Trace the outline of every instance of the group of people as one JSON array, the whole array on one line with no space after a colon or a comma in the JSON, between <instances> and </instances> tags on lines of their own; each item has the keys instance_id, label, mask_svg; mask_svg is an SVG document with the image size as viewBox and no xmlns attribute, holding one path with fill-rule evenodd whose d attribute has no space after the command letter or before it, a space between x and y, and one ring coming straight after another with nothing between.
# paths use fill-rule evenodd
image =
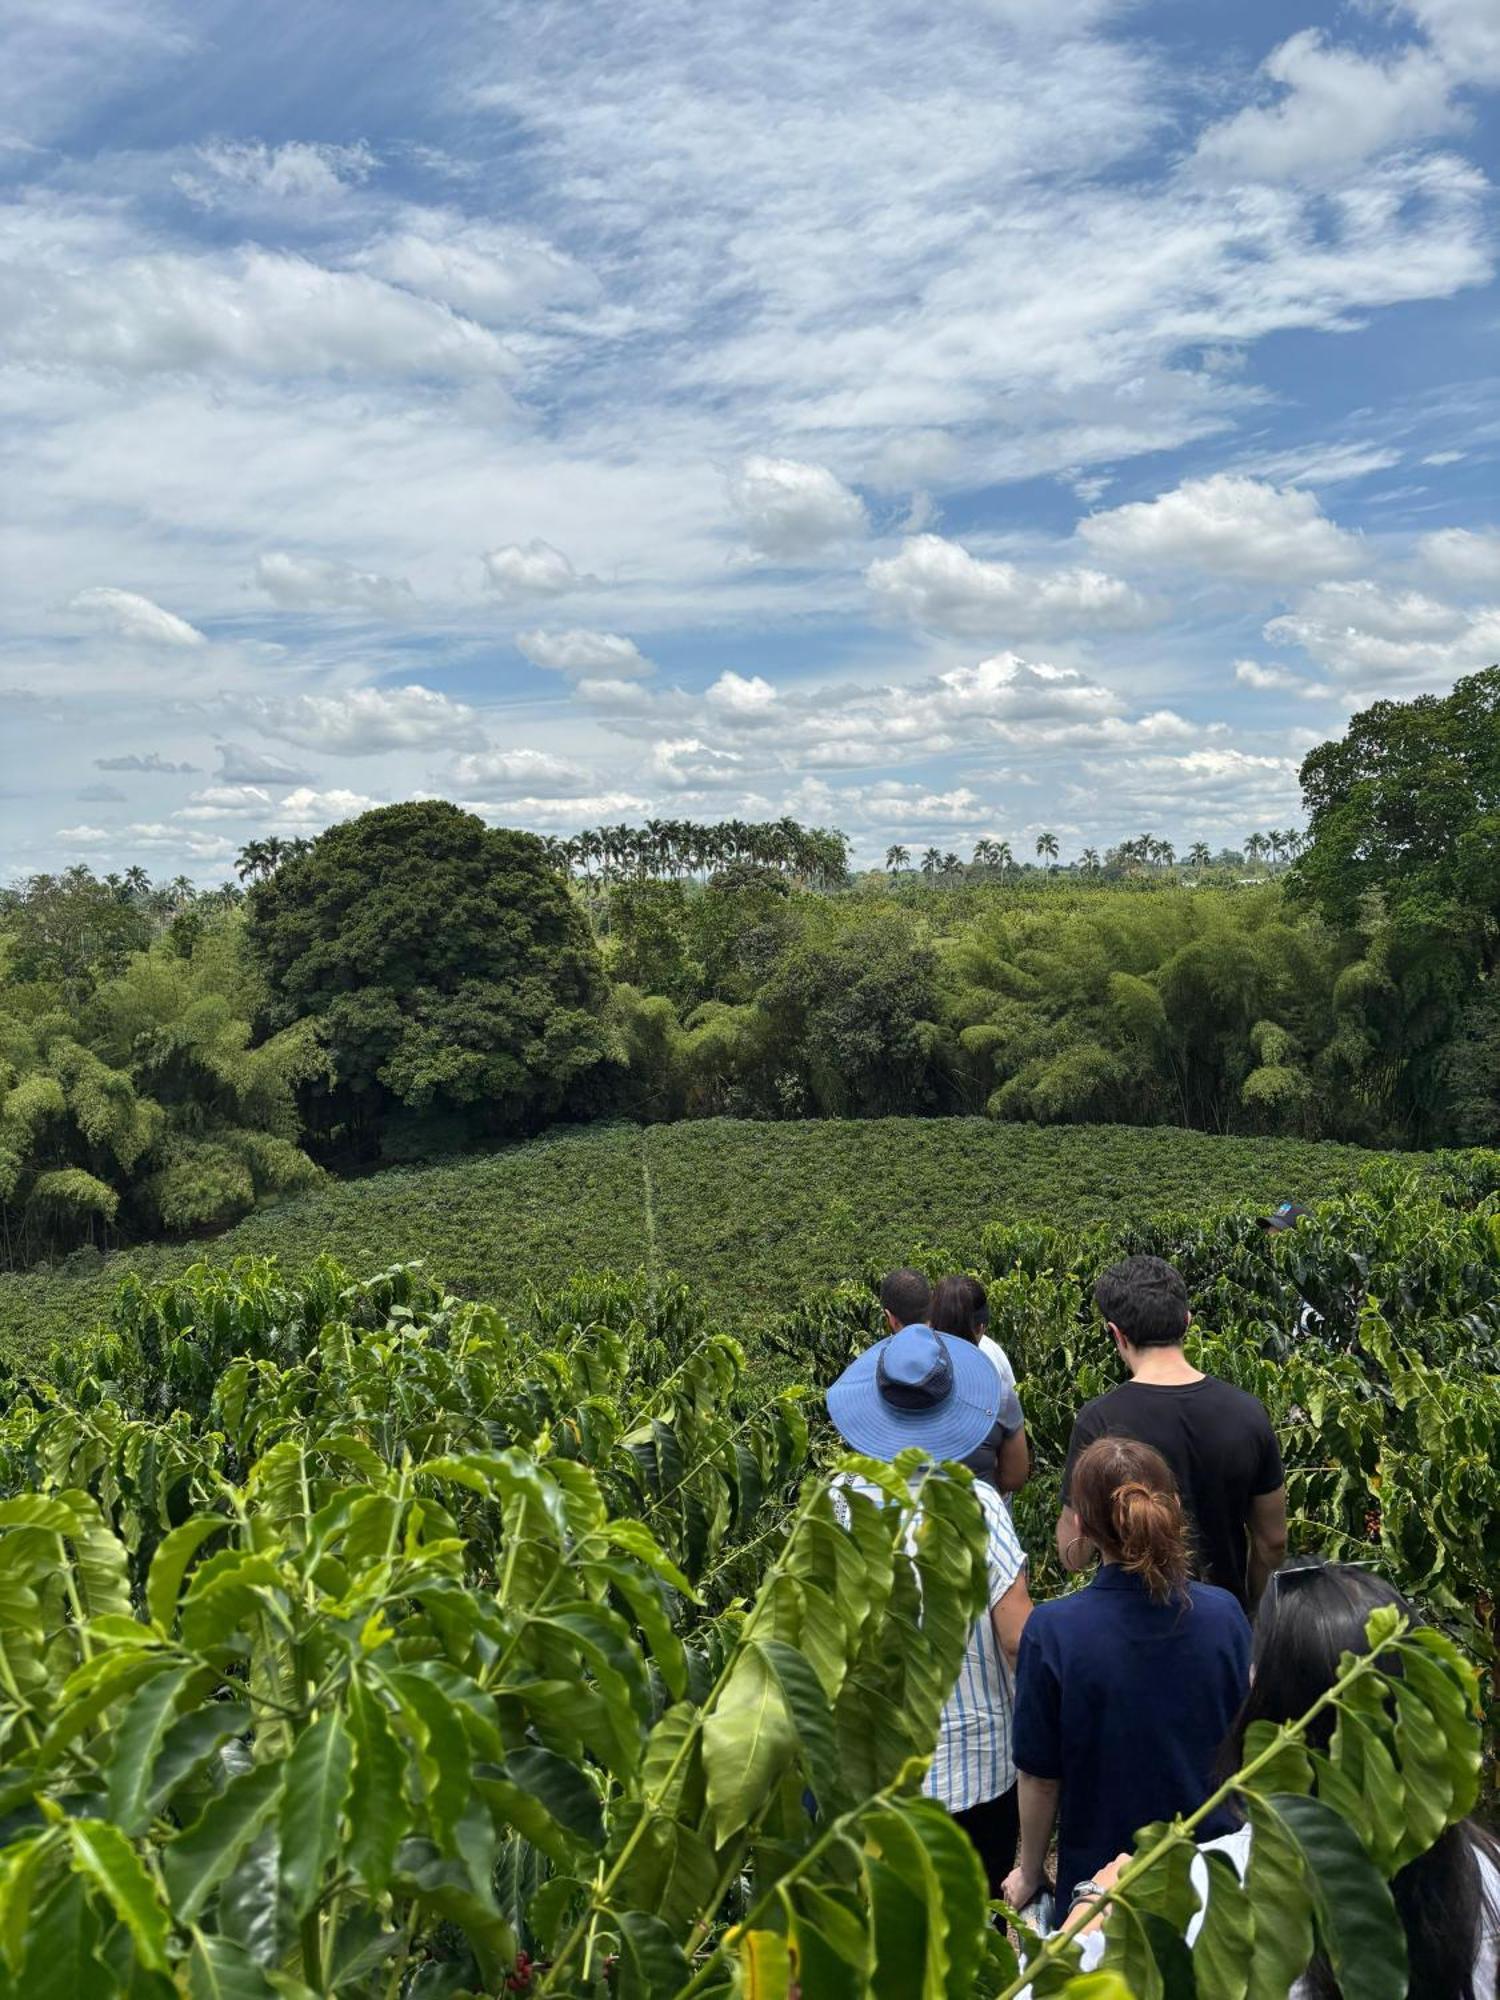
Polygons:
<instances>
[{"instance_id":1,"label":"group of people","mask_svg":"<svg viewBox=\"0 0 1500 2000\"><path fill-rule=\"evenodd\" d=\"M1055 1543L1065 1570L1094 1572L1085 1588L1034 1605L1008 1498L1030 1477L1030 1453L1014 1368L990 1331L986 1291L975 1279L892 1271L880 1289L888 1334L852 1362L826 1394L831 1422L853 1451L887 1461L908 1449L970 1466L986 1524L989 1614L976 1622L941 1724L925 1786L968 1832L996 1896L1018 1911L1033 1906L1048 1883L1054 1833L1057 1922L1106 1896L1141 1826L1196 1812L1237 1768L1250 1724L1295 1720L1333 1683L1341 1652L1362 1649L1369 1614L1401 1596L1367 1568L1302 1557L1288 1563L1285 1480L1275 1429L1257 1397L1195 1369L1184 1350L1191 1314L1183 1277L1160 1257L1135 1256L1105 1271L1094 1298L1127 1379L1077 1412L1063 1470ZM1412 1994L1449 2000L1495 2000L1500 1993L1500 1850L1477 1825L1465 1822L1399 1875L1393 1890L1408 1933ZM1245 1872L1250 1834L1230 1803L1203 1822L1199 1838ZM1315 1959L1293 2000L1321 2000L1340 1991L1325 1960ZM1086 1966L1102 1943L1085 1936Z\"/></svg>"}]
</instances>

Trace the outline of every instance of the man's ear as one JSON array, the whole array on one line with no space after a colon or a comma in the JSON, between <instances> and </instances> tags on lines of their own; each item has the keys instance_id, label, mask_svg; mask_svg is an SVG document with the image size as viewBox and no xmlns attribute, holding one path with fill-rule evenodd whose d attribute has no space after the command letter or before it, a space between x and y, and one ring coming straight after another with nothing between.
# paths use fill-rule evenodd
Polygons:
<instances>
[{"instance_id":1,"label":"man's ear","mask_svg":"<svg viewBox=\"0 0 1500 2000\"><path fill-rule=\"evenodd\" d=\"M1106 1321L1107 1328L1110 1332L1119 1351L1123 1354L1125 1350L1130 1344L1128 1338L1115 1322Z\"/></svg>"},{"instance_id":2,"label":"man's ear","mask_svg":"<svg viewBox=\"0 0 1500 2000\"><path fill-rule=\"evenodd\" d=\"M883 1315L889 1332L893 1333L900 1330L896 1317L893 1312L888 1309L883 1309Z\"/></svg>"}]
</instances>

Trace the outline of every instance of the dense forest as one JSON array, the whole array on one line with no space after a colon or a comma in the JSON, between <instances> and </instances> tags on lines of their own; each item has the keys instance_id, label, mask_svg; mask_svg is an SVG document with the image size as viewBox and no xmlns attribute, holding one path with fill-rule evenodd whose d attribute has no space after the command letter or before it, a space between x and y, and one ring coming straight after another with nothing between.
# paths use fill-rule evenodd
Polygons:
<instances>
[{"instance_id":1,"label":"dense forest","mask_svg":"<svg viewBox=\"0 0 1500 2000\"><path fill-rule=\"evenodd\" d=\"M83 868L24 882L0 895L0 1256L12 1267L105 1241L220 1227L275 1194L319 1176L524 1136L559 1121L973 1113L1038 1123L1117 1122L1416 1146L1500 1138L1500 1007L1493 975L1500 889L1500 668L1437 698L1374 705L1304 764L1307 834L1255 835L1246 852L1173 851L1147 834L1062 868L1050 835L1023 869L1003 843L981 841L972 861L891 848L886 869L851 878L841 834L792 824L605 828L562 844L495 827L440 801L381 808L304 843L255 842L241 859L248 890L153 886L140 870L100 881Z\"/></svg>"}]
</instances>

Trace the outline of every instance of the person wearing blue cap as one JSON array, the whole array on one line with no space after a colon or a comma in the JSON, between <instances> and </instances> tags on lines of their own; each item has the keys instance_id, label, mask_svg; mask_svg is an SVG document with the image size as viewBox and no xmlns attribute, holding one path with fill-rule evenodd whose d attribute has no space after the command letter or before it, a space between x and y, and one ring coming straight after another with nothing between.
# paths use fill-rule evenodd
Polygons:
<instances>
[{"instance_id":1,"label":"person wearing blue cap","mask_svg":"<svg viewBox=\"0 0 1500 2000\"><path fill-rule=\"evenodd\" d=\"M969 1835L986 1871L992 1895L997 1895L1015 1857L1018 1830L1016 1770L1012 1749L1013 1674L1022 1631L1031 1610L1025 1557L1008 1512L995 1488L977 1479L973 1489L985 1517L989 1584L988 1613L975 1622L959 1675L940 1719L937 1743L923 1789L944 1804ZM889 1461L915 1446L933 1460L963 1460L983 1443L997 1422L1001 1381L989 1359L974 1345L920 1323L905 1326L857 1357L826 1392L829 1416L844 1442L864 1456ZM851 1478L844 1482L879 1499L878 1489Z\"/></svg>"}]
</instances>

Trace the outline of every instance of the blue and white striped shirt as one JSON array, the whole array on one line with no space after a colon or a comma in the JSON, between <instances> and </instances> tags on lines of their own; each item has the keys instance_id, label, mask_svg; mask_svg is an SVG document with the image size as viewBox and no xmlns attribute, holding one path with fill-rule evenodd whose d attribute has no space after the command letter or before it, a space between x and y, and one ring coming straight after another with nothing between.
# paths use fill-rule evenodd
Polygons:
<instances>
[{"instance_id":1,"label":"blue and white striped shirt","mask_svg":"<svg viewBox=\"0 0 1500 2000\"><path fill-rule=\"evenodd\" d=\"M1012 1746L1013 1685L988 1609L974 1624L956 1683L941 1715L936 1746L923 1789L954 1813L1002 1796L1017 1781ZM1026 1560L1008 1511L994 1487L976 1479L973 1490L984 1513L987 1533L988 1607L998 1602L1026 1570ZM879 1501L880 1490L861 1480L844 1482Z\"/></svg>"}]
</instances>

